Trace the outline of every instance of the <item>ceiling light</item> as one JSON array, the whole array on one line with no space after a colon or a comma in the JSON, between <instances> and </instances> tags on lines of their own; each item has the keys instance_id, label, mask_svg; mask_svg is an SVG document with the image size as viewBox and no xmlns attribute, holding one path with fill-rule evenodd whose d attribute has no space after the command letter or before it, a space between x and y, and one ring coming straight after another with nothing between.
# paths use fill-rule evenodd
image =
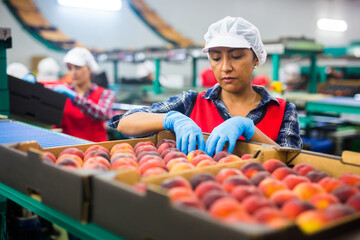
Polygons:
<instances>
[{"instance_id":1,"label":"ceiling light","mask_svg":"<svg viewBox=\"0 0 360 240\"><path fill-rule=\"evenodd\" d=\"M320 30L331 31L342 32L346 31L348 26L347 25L346 21L343 20L333 19L322 18L317 21L317 26Z\"/></svg>"},{"instance_id":2,"label":"ceiling light","mask_svg":"<svg viewBox=\"0 0 360 240\"><path fill-rule=\"evenodd\" d=\"M100 0L102 1L96 0L58 0L58 4L65 6L75 7L92 9L103 10L113 11L117 11L121 9L122 4L121 0Z\"/></svg>"}]
</instances>

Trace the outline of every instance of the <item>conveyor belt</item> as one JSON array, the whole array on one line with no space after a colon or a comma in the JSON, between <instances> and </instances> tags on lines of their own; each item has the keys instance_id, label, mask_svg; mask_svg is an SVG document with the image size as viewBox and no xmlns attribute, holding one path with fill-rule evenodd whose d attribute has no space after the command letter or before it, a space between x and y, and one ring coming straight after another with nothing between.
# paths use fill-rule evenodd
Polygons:
<instances>
[{"instance_id":1,"label":"conveyor belt","mask_svg":"<svg viewBox=\"0 0 360 240\"><path fill-rule=\"evenodd\" d=\"M60 133L30 125L21 122L13 121L7 121L0 121L0 144L5 143L9 143L29 141L37 141L42 148L64 146L91 143L90 141L84 140Z\"/></svg>"}]
</instances>

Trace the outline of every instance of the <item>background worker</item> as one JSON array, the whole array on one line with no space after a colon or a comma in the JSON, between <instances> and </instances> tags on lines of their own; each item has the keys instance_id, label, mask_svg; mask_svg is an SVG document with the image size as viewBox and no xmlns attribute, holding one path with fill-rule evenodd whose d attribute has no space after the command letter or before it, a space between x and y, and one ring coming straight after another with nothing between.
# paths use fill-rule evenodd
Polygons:
<instances>
[{"instance_id":1,"label":"background worker","mask_svg":"<svg viewBox=\"0 0 360 240\"><path fill-rule=\"evenodd\" d=\"M91 81L91 75L97 73L99 67L90 51L84 48L76 47L68 52L64 58L68 71L68 74L71 78L71 83L68 87L64 85L58 85L53 90L57 92L65 94L69 97L66 102L63 116L61 126L63 133L80 138L96 142L107 141L107 135L105 127L105 122L109 117L112 111L112 105L115 100L115 95L111 90L100 87Z\"/></svg>"},{"instance_id":2,"label":"background worker","mask_svg":"<svg viewBox=\"0 0 360 240\"><path fill-rule=\"evenodd\" d=\"M218 84L206 91L198 93L191 90L170 98L168 101L154 104L150 107L135 109L129 111L124 114L116 115L109 121L110 125L125 135L137 137L148 135L163 130L173 130L176 136L177 146L182 152L187 153L197 148L206 151L210 156L222 150L225 144L229 143L228 152L232 152L237 139L242 136L246 140L280 146L296 148L302 148L302 142L300 136L299 121L295 105L284 100L273 98L264 87L251 85L251 78L254 70L266 61L266 53L261 39L259 30L252 24L243 18L226 17L210 26L204 37L206 42L203 52L208 54L210 65L216 77ZM205 144L202 132L211 133Z\"/></svg>"}]
</instances>

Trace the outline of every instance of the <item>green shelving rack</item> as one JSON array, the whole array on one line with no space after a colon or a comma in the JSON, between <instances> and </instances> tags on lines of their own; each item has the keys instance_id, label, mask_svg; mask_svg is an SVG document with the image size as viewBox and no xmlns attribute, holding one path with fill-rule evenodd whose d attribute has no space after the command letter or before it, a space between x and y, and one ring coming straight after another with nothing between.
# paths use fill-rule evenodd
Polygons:
<instances>
[{"instance_id":1,"label":"green shelving rack","mask_svg":"<svg viewBox=\"0 0 360 240\"><path fill-rule=\"evenodd\" d=\"M12 44L11 32L10 28L0 28L0 114L2 115L6 115L8 118L10 115L10 109L9 96L8 83L6 70L7 66L6 50L7 48L11 48Z\"/></svg>"}]
</instances>

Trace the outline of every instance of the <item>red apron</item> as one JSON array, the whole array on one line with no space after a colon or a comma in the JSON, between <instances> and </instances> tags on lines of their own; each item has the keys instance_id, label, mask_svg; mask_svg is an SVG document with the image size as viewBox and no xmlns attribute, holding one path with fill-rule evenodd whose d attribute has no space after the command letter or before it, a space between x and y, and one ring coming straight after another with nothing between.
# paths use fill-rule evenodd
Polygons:
<instances>
[{"instance_id":1,"label":"red apron","mask_svg":"<svg viewBox=\"0 0 360 240\"><path fill-rule=\"evenodd\" d=\"M195 104L191 113L190 118L197 123L197 125L201 128L203 132L207 133L211 133L214 128L224 122L224 120L220 114L217 108L211 100L206 99L202 97L205 93L205 91L199 93L196 100ZM261 131L270 138L275 141L279 133L280 129L282 123L285 110L286 100L278 98L276 99L280 102L280 106L273 104L267 106L266 114L263 117L260 122L255 125ZM240 138L243 139L243 137Z\"/></svg>"},{"instance_id":2,"label":"red apron","mask_svg":"<svg viewBox=\"0 0 360 240\"><path fill-rule=\"evenodd\" d=\"M72 101L68 98L65 105L64 112L62 120L61 127L63 129L63 133L76 137L96 142L107 141L106 128L105 130L104 121L95 121L91 119L83 113L77 107L73 105ZM89 95L88 99L95 103L98 103L103 92L104 88L98 87Z\"/></svg>"}]
</instances>

